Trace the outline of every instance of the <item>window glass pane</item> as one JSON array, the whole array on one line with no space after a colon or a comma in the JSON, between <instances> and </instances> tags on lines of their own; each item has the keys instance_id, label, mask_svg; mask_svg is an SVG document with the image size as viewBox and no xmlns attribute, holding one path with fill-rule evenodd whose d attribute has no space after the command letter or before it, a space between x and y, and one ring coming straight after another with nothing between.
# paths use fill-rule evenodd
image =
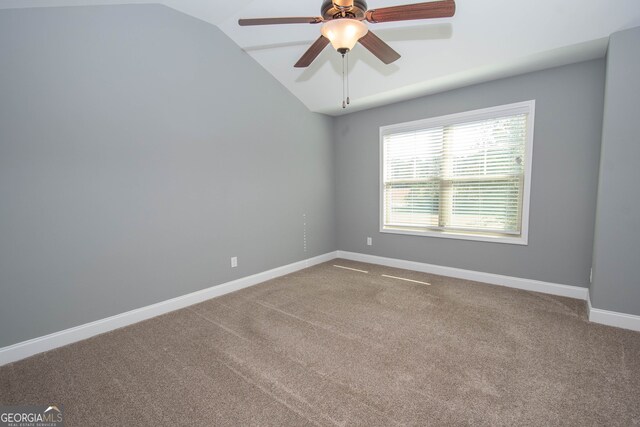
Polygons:
<instances>
[{"instance_id":1,"label":"window glass pane","mask_svg":"<svg viewBox=\"0 0 640 427\"><path fill-rule=\"evenodd\" d=\"M412 184L390 184L386 186L385 191L386 202L385 223L389 225L393 225L415 227L438 227L439 201L439 181Z\"/></svg>"},{"instance_id":2,"label":"window glass pane","mask_svg":"<svg viewBox=\"0 0 640 427\"><path fill-rule=\"evenodd\" d=\"M524 144L526 128L526 115L488 120L471 123L451 126L446 129L446 139L452 142L447 145L452 159L451 173L452 177L519 174L523 173Z\"/></svg>"},{"instance_id":3,"label":"window glass pane","mask_svg":"<svg viewBox=\"0 0 640 427\"><path fill-rule=\"evenodd\" d=\"M485 181L464 181L452 183L452 207L447 226L451 228L484 231L499 230L505 233L519 233L519 203L521 191L520 179L512 179Z\"/></svg>"},{"instance_id":4,"label":"window glass pane","mask_svg":"<svg viewBox=\"0 0 640 427\"><path fill-rule=\"evenodd\" d=\"M440 159L442 155L442 128L435 128L426 130L396 134L389 136L384 145L385 152L384 156L387 160L385 171L385 181L410 180L438 177L440 170Z\"/></svg>"}]
</instances>

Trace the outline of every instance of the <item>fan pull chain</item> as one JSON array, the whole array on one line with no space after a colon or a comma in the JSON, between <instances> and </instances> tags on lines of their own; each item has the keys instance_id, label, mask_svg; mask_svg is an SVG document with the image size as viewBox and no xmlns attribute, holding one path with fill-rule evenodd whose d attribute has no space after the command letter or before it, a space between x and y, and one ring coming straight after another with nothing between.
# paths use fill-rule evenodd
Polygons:
<instances>
[{"instance_id":1,"label":"fan pull chain","mask_svg":"<svg viewBox=\"0 0 640 427\"><path fill-rule=\"evenodd\" d=\"M349 89L349 57L347 52L346 63L346 103L347 105L350 104Z\"/></svg>"},{"instance_id":2,"label":"fan pull chain","mask_svg":"<svg viewBox=\"0 0 640 427\"><path fill-rule=\"evenodd\" d=\"M342 93L343 97L342 106L343 109L346 108L345 93L345 55L343 52L342 57Z\"/></svg>"},{"instance_id":3,"label":"fan pull chain","mask_svg":"<svg viewBox=\"0 0 640 427\"><path fill-rule=\"evenodd\" d=\"M350 103L349 90L349 86L348 71L349 73L348 53L342 53L342 91L343 97L342 108L344 109ZM346 74L345 71L345 59L346 61ZM345 89L346 86L346 91Z\"/></svg>"}]
</instances>

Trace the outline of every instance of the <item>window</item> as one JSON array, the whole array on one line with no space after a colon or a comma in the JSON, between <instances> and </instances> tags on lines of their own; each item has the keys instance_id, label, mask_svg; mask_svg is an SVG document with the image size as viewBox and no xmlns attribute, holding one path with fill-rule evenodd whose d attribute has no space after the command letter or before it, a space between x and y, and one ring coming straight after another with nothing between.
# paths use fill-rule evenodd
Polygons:
<instances>
[{"instance_id":1,"label":"window","mask_svg":"<svg viewBox=\"0 0 640 427\"><path fill-rule=\"evenodd\" d=\"M527 244L529 196L535 100L389 126L381 127L381 232Z\"/></svg>"}]
</instances>

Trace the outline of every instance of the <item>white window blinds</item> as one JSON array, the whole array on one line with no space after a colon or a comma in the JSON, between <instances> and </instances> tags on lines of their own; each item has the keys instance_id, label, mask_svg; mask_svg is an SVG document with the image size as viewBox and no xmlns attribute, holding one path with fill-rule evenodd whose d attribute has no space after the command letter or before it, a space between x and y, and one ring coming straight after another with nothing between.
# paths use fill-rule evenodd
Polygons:
<instances>
[{"instance_id":1,"label":"white window blinds","mask_svg":"<svg viewBox=\"0 0 640 427\"><path fill-rule=\"evenodd\" d=\"M501 107L442 118L383 128L381 140L382 148L382 231L423 231L519 237L523 234L523 206L527 168L527 153L531 113L530 108Z\"/></svg>"}]
</instances>

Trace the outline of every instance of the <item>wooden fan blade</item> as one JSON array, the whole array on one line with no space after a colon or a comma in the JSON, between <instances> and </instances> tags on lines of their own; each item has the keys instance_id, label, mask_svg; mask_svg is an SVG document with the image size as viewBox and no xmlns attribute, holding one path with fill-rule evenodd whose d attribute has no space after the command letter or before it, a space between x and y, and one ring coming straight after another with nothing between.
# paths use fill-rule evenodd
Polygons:
<instances>
[{"instance_id":1,"label":"wooden fan blade","mask_svg":"<svg viewBox=\"0 0 640 427\"><path fill-rule=\"evenodd\" d=\"M400 58L400 55L387 44L373 33L373 32L369 30L366 35L359 39L359 42L367 49L383 62L386 64L389 64Z\"/></svg>"},{"instance_id":2,"label":"wooden fan blade","mask_svg":"<svg viewBox=\"0 0 640 427\"><path fill-rule=\"evenodd\" d=\"M241 26L271 25L276 24L303 24L301 23L315 24L323 22L323 18L319 17L285 17L281 18L264 18L242 19L238 19L238 24Z\"/></svg>"},{"instance_id":3,"label":"wooden fan blade","mask_svg":"<svg viewBox=\"0 0 640 427\"><path fill-rule=\"evenodd\" d=\"M321 35L310 47L303 55L293 67L300 68L309 66L326 46L330 43L329 39Z\"/></svg>"},{"instance_id":4,"label":"wooden fan blade","mask_svg":"<svg viewBox=\"0 0 640 427\"><path fill-rule=\"evenodd\" d=\"M454 0L445 0L443 1L435 1L383 8L370 10L366 12L366 20L371 23L384 22L438 18L449 17L454 16L456 7Z\"/></svg>"}]
</instances>

